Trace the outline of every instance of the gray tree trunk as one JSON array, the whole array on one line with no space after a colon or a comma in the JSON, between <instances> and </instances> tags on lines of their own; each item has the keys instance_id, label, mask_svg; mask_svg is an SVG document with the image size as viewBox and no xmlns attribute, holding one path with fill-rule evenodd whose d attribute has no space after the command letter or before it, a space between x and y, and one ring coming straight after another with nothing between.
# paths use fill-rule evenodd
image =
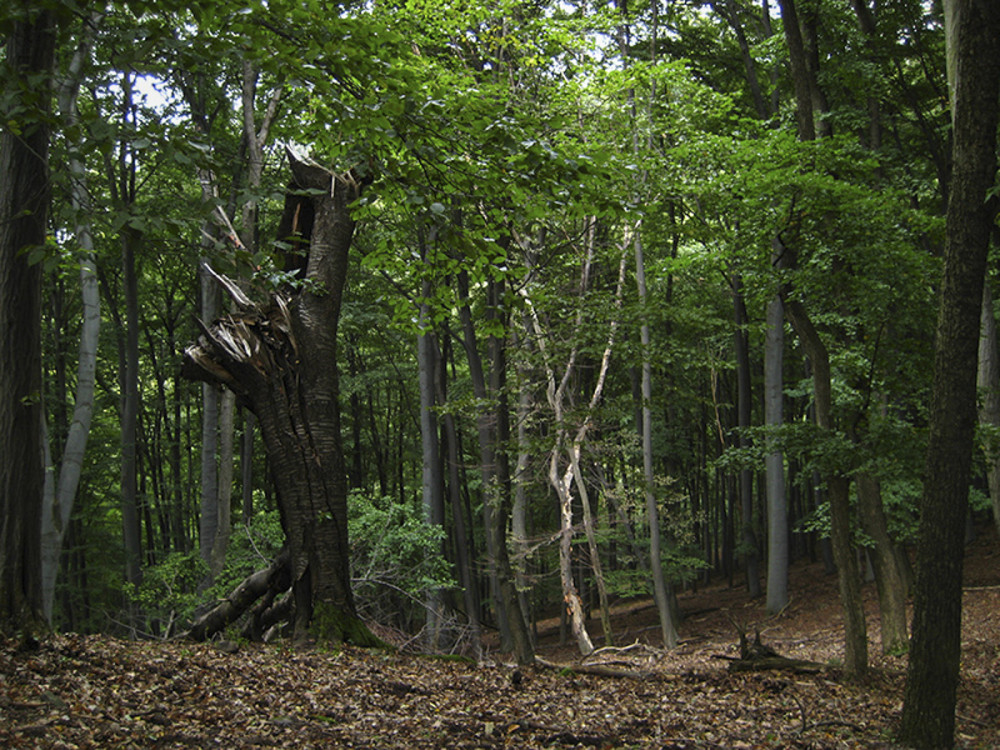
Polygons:
<instances>
[{"instance_id":1,"label":"gray tree trunk","mask_svg":"<svg viewBox=\"0 0 1000 750\"><path fill-rule=\"evenodd\" d=\"M768 559L766 610L770 615L779 612L788 604L789 531L785 488L783 455L780 450L772 449L767 454L765 459L768 537ZM783 371L784 325L783 305L779 297L774 297L767 306L764 357L764 397L765 425L769 428L779 428L783 423Z\"/></svg>"},{"instance_id":2,"label":"gray tree trunk","mask_svg":"<svg viewBox=\"0 0 1000 750\"><path fill-rule=\"evenodd\" d=\"M873 565L879 600L882 649L883 653L900 653L906 649L908 640L906 609L907 587L904 575L899 569L896 546L889 536L878 481L868 473L861 473L856 476L858 495L858 514L865 532L874 540Z\"/></svg>"},{"instance_id":3,"label":"gray tree trunk","mask_svg":"<svg viewBox=\"0 0 1000 750\"><path fill-rule=\"evenodd\" d=\"M438 422L435 411L437 405L435 381L437 347L431 325L429 306L426 300L432 293L429 279L424 279L422 291L423 300L419 305L419 332L417 338L417 349L422 457L422 499L426 522L432 527L443 529L444 517L443 483ZM439 649L443 619L443 598L439 589L429 593L425 606L426 614L426 642L431 651ZM425 264L427 251L425 246L423 252Z\"/></svg>"},{"instance_id":4,"label":"gray tree trunk","mask_svg":"<svg viewBox=\"0 0 1000 750\"><path fill-rule=\"evenodd\" d=\"M42 601L45 620L52 623L55 588L63 542L77 493L94 406L95 379L100 321L100 300L90 221L90 209L85 166L74 143L69 149L67 165L70 178L70 202L75 214L75 237L82 253L79 264L82 305L82 327L78 353L77 382L73 414L58 471L46 461L41 527ZM60 114L70 131L78 123L77 102L83 69L90 56L90 34L85 31L70 63L64 80L59 89L58 104ZM101 14L94 13L85 29L93 28Z\"/></svg>"},{"instance_id":5,"label":"gray tree trunk","mask_svg":"<svg viewBox=\"0 0 1000 750\"><path fill-rule=\"evenodd\" d=\"M1000 354L998 350L996 321L994 317L993 300L988 283L984 283L978 358L978 387L982 393L979 410L979 422L993 431L993 436L988 437L984 450L989 491L992 505L994 523L1000 536Z\"/></svg>"},{"instance_id":6,"label":"gray tree trunk","mask_svg":"<svg viewBox=\"0 0 1000 750\"><path fill-rule=\"evenodd\" d=\"M640 433L642 443L644 496L647 523L649 527L650 540L649 561L654 599L657 610L663 647L667 649L675 649L678 639L677 626L678 614L673 607L674 599L663 574L662 543L658 505L654 490L655 482L653 462L652 427L652 371L649 324L643 312L640 328L640 341L642 349L642 362L640 391L642 399ZM643 248L639 234L634 241L637 291L640 309L645 310L647 295Z\"/></svg>"}]
</instances>

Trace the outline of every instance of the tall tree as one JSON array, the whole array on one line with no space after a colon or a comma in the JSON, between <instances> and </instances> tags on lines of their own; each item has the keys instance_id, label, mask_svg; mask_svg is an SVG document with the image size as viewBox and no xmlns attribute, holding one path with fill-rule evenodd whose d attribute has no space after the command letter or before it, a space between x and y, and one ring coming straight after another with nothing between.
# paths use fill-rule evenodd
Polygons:
<instances>
[{"instance_id":1,"label":"tall tree","mask_svg":"<svg viewBox=\"0 0 1000 750\"><path fill-rule=\"evenodd\" d=\"M960 656L963 552L976 407L976 371L980 314L989 240L996 208L996 197L989 198L996 174L996 134L1000 88L1000 5L982 0L947 2L949 54L955 58L953 164L948 205L944 268L935 341L934 383L917 549L917 574L914 595L913 629L900 733L901 740L919 748L952 747L954 740L955 712Z\"/></svg>"},{"instance_id":2,"label":"tall tree","mask_svg":"<svg viewBox=\"0 0 1000 750\"><path fill-rule=\"evenodd\" d=\"M63 541L68 528L79 482L94 408L95 379L100 325L100 302L91 223L91 206L85 166L79 143L71 143L68 162L70 202L75 213L75 237L80 253L80 282L83 311L77 370L77 385L72 421L68 430L58 472L46 459L46 474L42 518L42 579L43 609L47 622L52 622L55 587ZM96 11L86 19L80 40L59 86L58 101L59 114L70 132L79 126L77 103L81 85L90 56L92 31L104 13Z\"/></svg>"},{"instance_id":3,"label":"tall tree","mask_svg":"<svg viewBox=\"0 0 1000 750\"><path fill-rule=\"evenodd\" d=\"M48 170L49 123L52 90L49 78L55 63L56 15L50 8L19 1L3 14L9 27L2 69L3 101L0 141L0 330L4 330L0 359L0 504L0 632L11 634L20 628L32 628L42 616L40 546L40 516L43 481L41 428L43 423L41 392L41 269L37 255L45 243L50 190Z\"/></svg>"},{"instance_id":4,"label":"tall tree","mask_svg":"<svg viewBox=\"0 0 1000 750\"><path fill-rule=\"evenodd\" d=\"M849 481L843 467L832 467L825 476L830 502L831 542L837 567L840 595L845 617L845 666L848 673L862 676L868 668L866 623L862 605L856 559L851 538ZM801 24L794 0L780 0L790 66L795 87L798 136L801 141L814 141L818 132L829 135L828 125L822 117L826 109L826 100L819 87L815 42L806 31L814 31L811 15ZM798 299L785 298L781 301L810 361L814 387L814 417L816 425L828 437L833 435L832 406L832 381L829 351L804 304ZM778 235L774 246L783 263L792 268L796 267L796 251ZM820 126L816 128L815 119L817 112L821 115Z\"/></svg>"}]
</instances>

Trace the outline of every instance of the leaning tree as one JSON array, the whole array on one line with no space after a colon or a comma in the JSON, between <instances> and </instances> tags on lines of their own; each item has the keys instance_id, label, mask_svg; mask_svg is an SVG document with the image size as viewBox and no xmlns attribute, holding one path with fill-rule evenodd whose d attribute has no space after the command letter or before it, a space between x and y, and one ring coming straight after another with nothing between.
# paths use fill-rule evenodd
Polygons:
<instances>
[{"instance_id":1,"label":"leaning tree","mask_svg":"<svg viewBox=\"0 0 1000 750\"><path fill-rule=\"evenodd\" d=\"M280 582L291 586L293 638L315 637L364 645L377 642L357 616L351 592L347 532L347 493L338 401L337 326L355 223L350 208L359 197L364 181L353 169L340 174L289 154L293 179L286 200L278 238L297 237L302 255L301 284L272 294L266 304L255 303L232 281L216 273L216 277L233 301L236 311L209 324L200 321L202 334L184 353L182 372L186 377L218 384L233 391L238 399L256 415L271 468L286 545L281 567L287 566L287 574L260 577L261 585L242 598L245 606ZM246 607L227 607L209 614L193 631L204 636L222 627Z\"/></svg>"}]
</instances>

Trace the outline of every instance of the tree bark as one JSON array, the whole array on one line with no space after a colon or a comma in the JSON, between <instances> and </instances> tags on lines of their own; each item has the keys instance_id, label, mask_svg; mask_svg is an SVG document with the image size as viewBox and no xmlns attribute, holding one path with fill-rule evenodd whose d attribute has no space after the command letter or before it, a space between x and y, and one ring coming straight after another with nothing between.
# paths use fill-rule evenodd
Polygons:
<instances>
[{"instance_id":1,"label":"tree bark","mask_svg":"<svg viewBox=\"0 0 1000 750\"><path fill-rule=\"evenodd\" d=\"M189 377L225 385L256 414L272 468L282 522L289 550L295 605L294 637L297 641L312 635L324 640L370 645L377 641L357 617L350 585L347 527L347 487L341 441L338 396L337 327L354 225L349 206L359 197L362 187L353 173L336 174L323 167L291 157L295 190L307 190L315 215L309 246L303 287L289 298L277 293L267 309L258 309L231 281L218 277L242 312L202 326L202 337L185 351L184 372Z\"/></svg>"},{"instance_id":2,"label":"tree bark","mask_svg":"<svg viewBox=\"0 0 1000 750\"><path fill-rule=\"evenodd\" d=\"M858 513L864 530L874 541L873 564L879 601L882 649L883 653L901 653L907 647L908 637L906 614L907 585L899 568L896 546L888 534L880 490L877 480L869 474L862 472L855 477L858 493Z\"/></svg>"},{"instance_id":3,"label":"tree bark","mask_svg":"<svg viewBox=\"0 0 1000 750\"><path fill-rule=\"evenodd\" d=\"M945 261L935 342L934 381L918 540L913 629L900 735L903 741L920 748L951 747L954 741L956 695L960 662L963 553L976 409L975 381L981 306L990 234L996 209L996 198L986 200L994 184L996 169L996 134L1000 88L1000 6L993 2L953 2L959 12L957 35L950 31L948 39L957 39L953 139L953 171L946 222Z\"/></svg>"},{"instance_id":4,"label":"tree bark","mask_svg":"<svg viewBox=\"0 0 1000 750\"><path fill-rule=\"evenodd\" d=\"M788 572L789 560L788 537L789 530L784 475L784 461L782 452L772 446L765 459L768 536L768 558L766 611L772 615L780 611L788 604ZM769 428L779 428L783 423L783 381L784 313L780 297L776 297L768 303L766 314L767 329L765 334L764 391L765 425Z\"/></svg>"},{"instance_id":5,"label":"tree bark","mask_svg":"<svg viewBox=\"0 0 1000 750\"><path fill-rule=\"evenodd\" d=\"M979 344L977 385L982 393L979 411L979 423L994 431L1000 431L1000 351L998 351L997 328L994 316L993 299L987 279L983 290L980 337ZM993 436L988 436L984 448L988 485L992 506L994 523L1000 536L1000 447L995 432Z\"/></svg>"},{"instance_id":6,"label":"tree bark","mask_svg":"<svg viewBox=\"0 0 1000 750\"><path fill-rule=\"evenodd\" d=\"M845 669L849 675L860 677L866 673L868 668L866 623L862 604L857 561L851 536L849 480L841 470L830 470L825 477L829 499L831 522L831 538L834 560L837 567L840 597L845 619ZM824 436L833 436L831 416L832 404L831 372L828 352L805 309L797 300L788 300L785 304L787 313L810 359L813 370L815 421Z\"/></svg>"},{"instance_id":7,"label":"tree bark","mask_svg":"<svg viewBox=\"0 0 1000 750\"><path fill-rule=\"evenodd\" d=\"M678 618L673 606L674 599L663 574L662 545L659 511L654 489L653 447L652 440L652 366L650 348L651 342L648 322L644 313L640 326L640 342L642 349L642 364L640 390L641 398L640 422L639 426L642 444L644 497L647 523L649 527L650 540L649 561L652 578L653 595L657 610L663 647L667 649L675 649L678 639L676 623ZM635 255L637 290L640 309L645 309L647 297L644 256L641 238L637 233L635 241Z\"/></svg>"},{"instance_id":8,"label":"tree bark","mask_svg":"<svg viewBox=\"0 0 1000 750\"><path fill-rule=\"evenodd\" d=\"M0 560L0 633L10 636L22 629L32 630L43 619L40 568L40 515L43 481L41 430L43 422L41 352L41 264L32 262L29 251L45 244L50 187L48 175L49 111L48 81L38 84L37 77L50 75L54 62L56 16L50 10L32 10L30 3L20 2L24 17L13 22L7 34L3 94L11 99L2 104L0 140L0 330L4 331L0 356ZM31 116L17 115L23 129L15 130L5 107L27 106ZM22 101L27 91L39 96L36 105Z\"/></svg>"},{"instance_id":9,"label":"tree bark","mask_svg":"<svg viewBox=\"0 0 1000 750\"><path fill-rule=\"evenodd\" d=\"M90 210L85 167L76 144L70 144L67 167L71 177L70 203L76 214L75 235L82 254L79 264L82 305L82 324L78 354L76 394L72 420L67 434L58 472L46 462L46 472L41 535L43 611L47 622L52 623L55 588L63 542L69 523L80 478L94 406L95 379L100 321L100 300L90 219ZM59 88L58 103L60 114L70 128L78 123L77 102L84 66L89 60L91 34L85 31L70 63L65 79ZM101 14L95 12L84 29L92 29Z\"/></svg>"},{"instance_id":10,"label":"tree bark","mask_svg":"<svg viewBox=\"0 0 1000 750\"><path fill-rule=\"evenodd\" d=\"M437 342L433 331L428 300L432 292L429 275L423 280L418 312L417 358L418 364L420 432L422 449L421 474L422 500L426 521L429 526L444 530L444 505L442 467L440 457L440 436L435 408L437 404L436 400ZM429 592L425 607L426 612L427 644L431 651L439 649L443 619L443 599L440 589ZM422 264L427 265L428 246L421 238ZM426 242L433 243L436 232L432 229Z\"/></svg>"},{"instance_id":11,"label":"tree bark","mask_svg":"<svg viewBox=\"0 0 1000 750\"><path fill-rule=\"evenodd\" d=\"M137 587L142 581L142 543L138 499L138 413L139 409L138 370L139 359L138 342L139 327L138 286L135 254L142 235L127 226L122 231L123 283L125 294L125 330L124 370L121 374L122 398L121 426L122 434L121 479L121 499L126 581Z\"/></svg>"}]
</instances>

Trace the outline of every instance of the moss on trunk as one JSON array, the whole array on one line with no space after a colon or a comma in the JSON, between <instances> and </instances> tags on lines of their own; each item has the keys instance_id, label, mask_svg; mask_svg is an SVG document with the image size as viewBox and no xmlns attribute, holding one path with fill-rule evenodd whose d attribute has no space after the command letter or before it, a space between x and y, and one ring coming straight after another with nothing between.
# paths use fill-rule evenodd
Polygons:
<instances>
[{"instance_id":1,"label":"moss on trunk","mask_svg":"<svg viewBox=\"0 0 1000 750\"><path fill-rule=\"evenodd\" d=\"M330 602L318 602L315 606L309 628L310 634L320 642L336 644L347 643L357 646L369 648L382 648L391 649L391 646L373 634L360 618L355 615L345 612Z\"/></svg>"}]
</instances>

